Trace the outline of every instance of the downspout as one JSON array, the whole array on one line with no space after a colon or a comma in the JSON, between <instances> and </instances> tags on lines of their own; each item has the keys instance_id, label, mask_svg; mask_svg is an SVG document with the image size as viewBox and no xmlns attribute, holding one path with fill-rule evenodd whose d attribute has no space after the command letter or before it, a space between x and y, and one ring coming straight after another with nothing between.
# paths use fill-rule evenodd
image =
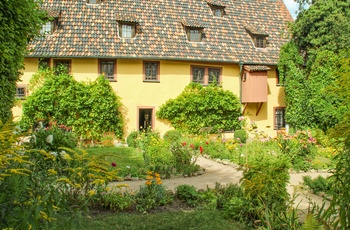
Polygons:
<instances>
[{"instance_id":1,"label":"downspout","mask_svg":"<svg viewBox=\"0 0 350 230\"><path fill-rule=\"evenodd\" d=\"M238 63L240 72L239 73L240 89L240 102L242 105L242 83L243 69L244 61L242 60L241 59Z\"/></svg>"}]
</instances>

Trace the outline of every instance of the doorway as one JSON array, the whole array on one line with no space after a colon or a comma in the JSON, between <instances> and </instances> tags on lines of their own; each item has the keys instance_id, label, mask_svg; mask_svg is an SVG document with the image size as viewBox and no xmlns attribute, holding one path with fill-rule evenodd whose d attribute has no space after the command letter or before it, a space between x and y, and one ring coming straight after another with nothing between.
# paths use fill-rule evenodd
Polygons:
<instances>
[{"instance_id":1,"label":"doorway","mask_svg":"<svg viewBox=\"0 0 350 230\"><path fill-rule=\"evenodd\" d=\"M140 131L146 131L153 128L153 109L151 108L143 108L139 109L139 115L138 113L139 119L139 124L138 126Z\"/></svg>"}]
</instances>

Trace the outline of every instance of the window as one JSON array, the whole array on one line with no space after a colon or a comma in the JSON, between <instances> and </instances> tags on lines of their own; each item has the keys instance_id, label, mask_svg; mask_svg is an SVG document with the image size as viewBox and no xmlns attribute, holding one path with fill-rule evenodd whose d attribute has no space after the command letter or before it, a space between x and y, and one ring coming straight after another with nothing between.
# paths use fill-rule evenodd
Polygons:
<instances>
[{"instance_id":1,"label":"window","mask_svg":"<svg viewBox=\"0 0 350 230\"><path fill-rule=\"evenodd\" d=\"M50 68L50 58L40 58L39 61L38 65L38 69L45 69Z\"/></svg>"},{"instance_id":2,"label":"window","mask_svg":"<svg viewBox=\"0 0 350 230\"><path fill-rule=\"evenodd\" d=\"M136 27L135 23L119 23L119 37L124 38L131 38L135 37L136 33Z\"/></svg>"},{"instance_id":3,"label":"window","mask_svg":"<svg viewBox=\"0 0 350 230\"><path fill-rule=\"evenodd\" d=\"M148 107L150 108L145 107L147 108L139 108L138 111L138 130L143 131L148 131L153 128L154 118L154 108Z\"/></svg>"},{"instance_id":4,"label":"window","mask_svg":"<svg viewBox=\"0 0 350 230\"><path fill-rule=\"evenodd\" d=\"M64 73L69 74L71 71L71 60L54 60L54 62L55 74L58 75Z\"/></svg>"},{"instance_id":5,"label":"window","mask_svg":"<svg viewBox=\"0 0 350 230\"><path fill-rule=\"evenodd\" d=\"M188 41L195 42L201 42L202 38L202 29L198 28L189 28L188 27L187 32Z\"/></svg>"},{"instance_id":6,"label":"window","mask_svg":"<svg viewBox=\"0 0 350 230\"><path fill-rule=\"evenodd\" d=\"M26 97L26 93L27 91L26 86L23 86L19 85L18 87L17 85L15 96L15 98L20 99L24 99Z\"/></svg>"},{"instance_id":7,"label":"window","mask_svg":"<svg viewBox=\"0 0 350 230\"><path fill-rule=\"evenodd\" d=\"M90 4L98 4L102 1L100 0L87 0L87 3Z\"/></svg>"},{"instance_id":8,"label":"window","mask_svg":"<svg viewBox=\"0 0 350 230\"><path fill-rule=\"evenodd\" d=\"M214 16L217 17L223 17L224 15L224 7L215 6L211 6L212 11Z\"/></svg>"},{"instance_id":9,"label":"window","mask_svg":"<svg viewBox=\"0 0 350 230\"><path fill-rule=\"evenodd\" d=\"M107 79L111 81L115 80L115 61L113 60L100 60L99 63L99 74L104 76Z\"/></svg>"},{"instance_id":10,"label":"window","mask_svg":"<svg viewBox=\"0 0 350 230\"><path fill-rule=\"evenodd\" d=\"M266 41L264 37L258 36L256 38L256 42L255 46L258 48L265 48L266 46L266 42L264 41Z\"/></svg>"},{"instance_id":11,"label":"window","mask_svg":"<svg viewBox=\"0 0 350 230\"><path fill-rule=\"evenodd\" d=\"M144 81L159 81L159 62L144 62Z\"/></svg>"},{"instance_id":12,"label":"window","mask_svg":"<svg viewBox=\"0 0 350 230\"><path fill-rule=\"evenodd\" d=\"M54 32L54 26L55 24L53 20L49 21L48 20L45 24L44 23L40 32L40 34L44 35L51 34Z\"/></svg>"},{"instance_id":13,"label":"window","mask_svg":"<svg viewBox=\"0 0 350 230\"><path fill-rule=\"evenodd\" d=\"M192 82L196 82L205 85L216 83L220 83L221 79L220 78L221 72L221 68L207 67L203 67L193 66L191 70L192 71L191 76L192 74Z\"/></svg>"},{"instance_id":14,"label":"window","mask_svg":"<svg viewBox=\"0 0 350 230\"><path fill-rule=\"evenodd\" d=\"M285 128L285 107L278 107L274 109L275 111L275 126L274 124L275 129L280 130L278 129Z\"/></svg>"}]
</instances>

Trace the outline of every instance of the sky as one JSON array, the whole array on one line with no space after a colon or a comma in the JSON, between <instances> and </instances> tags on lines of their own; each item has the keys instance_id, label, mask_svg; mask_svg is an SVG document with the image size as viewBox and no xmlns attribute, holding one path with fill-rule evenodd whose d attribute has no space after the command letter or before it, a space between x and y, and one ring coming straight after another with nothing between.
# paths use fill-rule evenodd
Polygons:
<instances>
[{"instance_id":1,"label":"sky","mask_svg":"<svg viewBox=\"0 0 350 230\"><path fill-rule=\"evenodd\" d=\"M298 8L298 4L295 2L293 1L295 0L283 0L284 2L291 14L294 19L296 18L296 16L295 12L296 12Z\"/></svg>"}]
</instances>

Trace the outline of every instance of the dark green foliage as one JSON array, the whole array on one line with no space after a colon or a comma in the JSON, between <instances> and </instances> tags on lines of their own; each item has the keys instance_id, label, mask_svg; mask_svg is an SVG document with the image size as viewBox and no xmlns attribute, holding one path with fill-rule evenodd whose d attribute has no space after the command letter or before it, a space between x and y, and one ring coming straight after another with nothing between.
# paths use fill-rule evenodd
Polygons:
<instances>
[{"instance_id":1,"label":"dark green foliage","mask_svg":"<svg viewBox=\"0 0 350 230\"><path fill-rule=\"evenodd\" d=\"M279 65L280 77L284 78L287 108L286 115L286 122L296 129L309 127L322 129L324 131L335 126L344 116L343 103L343 98L333 94L329 94L329 87L334 84L341 65L342 60L349 57L350 40L347 38L350 31L350 10L350 1L338 0L331 1L319 0L313 2L309 9L303 11L299 14L297 20L290 27L292 39L281 50Z\"/></svg>"},{"instance_id":2,"label":"dark green foliage","mask_svg":"<svg viewBox=\"0 0 350 230\"><path fill-rule=\"evenodd\" d=\"M238 118L241 114L241 106L237 96L228 90L224 90L219 86L211 85L204 87L197 83L190 83L177 98L168 100L167 102L160 107L156 114L159 119L166 119L170 121L173 127L181 132L186 132L194 134L199 133L200 129L204 127L212 127L211 133L218 133L219 130L233 130L239 127Z\"/></svg>"},{"instance_id":3,"label":"dark green foliage","mask_svg":"<svg viewBox=\"0 0 350 230\"><path fill-rule=\"evenodd\" d=\"M246 143L247 137L247 132L244 130L236 130L234 133L234 138L236 141L239 137L240 142L242 143Z\"/></svg>"},{"instance_id":4,"label":"dark green foliage","mask_svg":"<svg viewBox=\"0 0 350 230\"><path fill-rule=\"evenodd\" d=\"M136 148L137 146L137 140L136 140L138 136L138 132L136 131L132 131L127 137L126 142L129 147L133 147Z\"/></svg>"},{"instance_id":5,"label":"dark green foliage","mask_svg":"<svg viewBox=\"0 0 350 230\"><path fill-rule=\"evenodd\" d=\"M21 69L23 69L23 58L27 48L28 43L32 38L38 34L42 21L40 18L42 18L43 14L37 7L37 1L33 0L2 0L0 3L0 60L0 90L1 94L0 101L0 121L4 122L11 118L11 108L13 107L16 87L16 83L19 79Z\"/></svg>"},{"instance_id":6,"label":"dark green foliage","mask_svg":"<svg viewBox=\"0 0 350 230\"><path fill-rule=\"evenodd\" d=\"M198 205L199 194L195 187L192 185L188 185L184 184L176 187L176 194L175 192L176 197L180 199L182 201L194 207Z\"/></svg>"},{"instance_id":7,"label":"dark green foliage","mask_svg":"<svg viewBox=\"0 0 350 230\"><path fill-rule=\"evenodd\" d=\"M164 140L168 140L170 142L175 142L179 140L182 136L182 135L179 131L175 130L169 130L164 134L163 138Z\"/></svg>"},{"instance_id":8,"label":"dark green foliage","mask_svg":"<svg viewBox=\"0 0 350 230\"><path fill-rule=\"evenodd\" d=\"M44 84L33 92L23 104L23 114L21 122L24 128L28 128L38 120L43 119L56 122L67 126L72 127L73 132L83 139L92 140L100 140L104 133L113 133L120 138L123 133L123 118L119 110L121 106L119 99L115 94L108 81L102 76L98 77L95 82L86 83L77 81L69 74L54 75L51 70L45 77Z\"/></svg>"},{"instance_id":9,"label":"dark green foliage","mask_svg":"<svg viewBox=\"0 0 350 230\"><path fill-rule=\"evenodd\" d=\"M331 186L330 182L325 178L321 176L319 176L314 179L311 178L311 176L303 176L303 184L309 187L314 194L317 194L321 192L328 193L330 192Z\"/></svg>"}]
</instances>

